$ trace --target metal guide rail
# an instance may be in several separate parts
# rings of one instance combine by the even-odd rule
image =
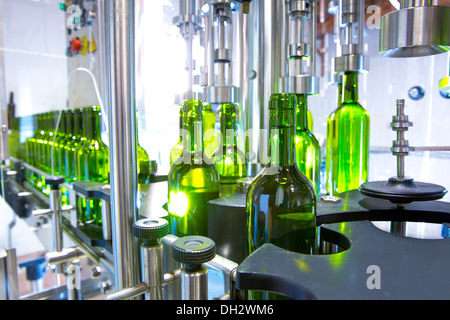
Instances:
[[[139,298],[144,294],[147,299],[228,299],[234,295],[234,278],[237,264],[216,254],[214,242],[208,259],[197,261],[197,265],[203,267],[191,269],[182,267],[181,262],[174,259],[171,253],[173,243],[180,239],[167,233],[168,229],[158,234],[158,239],[150,239],[153,231],[145,231],[147,225],[140,221],[142,228],[135,236],[143,241],[141,252],[144,269],[150,271],[143,275],[144,282],[114,293],[114,256],[112,244],[112,235],[110,225],[110,194],[108,186],[88,181],[76,182],[72,186],[64,182],[62,177],[51,176],[17,159],[11,159],[15,166],[16,171],[8,170],[6,188],[11,190],[7,195],[19,194],[23,200],[21,206],[15,206],[21,217],[52,217],[53,251],[45,253],[46,266],[53,266],[53,271],[66,277],[67,285],[21,297],[11,296],[20,299],[59,299],[78,300],[91,297],[111,300]],[[97,198],[102,200],[102,212],[103,220],[102,227],[78,223],[75,197],[87,199]],[[46,183],[51,187],[48,198],[33,186],[25,181],[25,170],[31,171],[45,178]],[[94,264],[91,274],[91,279],[83,279],[78,285],[71,285],[79,270],[79,261],[83,259],[89,260],[88,265]],[[70,205],[61,206],[61,191],[63,187],[70,195]],[[75,246],[66,248],[63,243],[63,234],[68,236]],[[196,251],[183,253],[185,257],[196,255]],[[162,277],[155,281],[155,274]],[[163,219],[159,219],[160,222],[168,222]],[[194,239],[195,244],[200,240]],[[202,241],[210,240],[206,238]]]
[[[189,300],[204,299],[243,299],[246,290],[259,290],[277,293],[292,299],[431,299],[450,298],[450,289],[446,286],[450,261],[445,254],[450,244],[444,235],[438,240],[411,238],[406,232],[406,223],[419,222],[442,225],[442,231],[450,225],[450,204],[442,201],[415,201],[399,204],[383,199],[372,198],[355,190],[332,197],[323,196],[318,202],[317,230],[318,234],[317,248],[312,256],[287,251],[270,244],[266,244],[238,264],[217,254],[215,243],[208,238],[188,237],[179,239],[169,234],[166,219],[147,218],[136,221],[133,227],[133,233],[141,242],[140,254],[144,267],[142,271],[142,282],[118,291],[114,289],[114,271],[111,242],[102,238],[102,230],[97,228],[96,233],[71,223],[71,215],[75,212],[73,207],[58,208],[58,185],[62,181],[56,177],[47,177],[47,182],[53,186],[47,203],[51,209],[34,210],[34,215],[51,215],[54,235],[54,251],[46,253],[46,264],[58,266],[53,270],[67,277],[74,276],[66,271],[73,269],[79,259],[88,258],[96,267],[92,276],[97,281],[81,281],[82,290],[68,286],[20,298],[26,299],[43,298],[79,299],[90,297],[86,290],[100,291],[101,297],[110,300],[135,299],[184,299]],[[85,198],[98,197],[108,201],[108,189],[92,183],[74,185],[72,191]],[[246,197],[229,198],[228,211],[240,210]],[[75,247],[65,248],[59,235],[62,231],[76,243]],[[371,222],[386,221],[391,224],[390,230],[381,230]],[[371,271],[379,273],[379,282],[370,282]],[[21,174],[17,172],[6,179],[20,186],[16,179]],[[219,247],[229,240],[217,239]],[[22,167],[32,170],[30,166],[22,163]],[[61,219],[55,219],[55,213],[59,212]],[[412,290],[419,283],[421,290]]]

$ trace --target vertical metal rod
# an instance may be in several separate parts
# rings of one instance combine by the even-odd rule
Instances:
[[[193,99],[193,71],[194,67],[193,54],[193,46],[194,30],[194,26],[193,22],[189,22],[187,28],[186,44],[187,54],[186,69],[187,67],[187,75],[188,79],[187,80],[188,86],[187,91],[188,95],[187,99]],[[191,12],[189,12],[189,14],[193,15],[195,11]]]
[[[397,175],[399,179],[404,179],[405,177],[405,161],[404,156],[397,156]]]
[[[107,2],[107,19],[109,34],[108,42],[110,82],[109,84],[110,104],[109,124],[110,132],[109,138],[110,156],[111,213],[115,278],[115,289],[120,290],[140,283],[140,270],[139,247],[137,240],[131,233],[131,226],[137,218],[137,172],[136,168],[137,152],[136,108],[135,101],[135,50],[134,46],[135,0],[114,0]]]
[[[164,280],[163,263],[163,247],[161,243],[150,246],[143,245],[141,246],[143,261],[143,280],[147,285],[150,289],[146,294],[146,300],[162,300],[162,285]]]
[[[0,50],[0,161],[3,161],[9,158],[9,143],[7,127],[8,126],[7,117],[6,83],[5,76],[5,63],[3,50]],[[1,28],[0,37],[0,47],[4,48],[3,47],[3,28]],[[2,1],[0,1],[0,16],[2,16]],[[1,179],[1,184],[3,184],[3,179]],[[3,186],[1,190],[5,190]]]
[[[6,264],[7,284],[7,288],[8,300],[15,300],[19,299],[19,287],[17,267],[16,249],[7,249],[6,252]]]
[[[211,3],[210,5],[209,3],[209,32],[208,30],[209,38],[208,46],[209,54],[209,61],[208,66],[209,64],[208,75],[208,86],[212,87],[213,86],[215,85],[215,79],[214,74],[215,76],[214,63],[214,47],[215,47],[214,43],[215,39],[214,30],[214,21],[215,9],[215,5]]]
[[[358,22],[359,20],[358,31],[358,54],[363,55],[364,53],[364,31],[365,11],[365,0],[361,0],[361,2],[359,6],[359,14],[358,12],[359,17]]]
[[[63,234],[61,216],[61,193],[60,189],[53,189],[50,193],[50,208],[52,211],[53,242],[54,252],[61,252],[63,249]],[[61,264],[57,264],[55,271],[58,274],[64,274],[64,266]]]
[[[405,177],[405,160],[403,155],[397,155],[397,175],[399,179],[404,179]],[[404,116],[404,108],[405,100],[403,99],[398,99],[397,102],[397,117],[399,117],[399,119]],[[397,134],[397,141],[404,141],[404,131],[398,129]]]
[[[310,69],[310,75],[315,77],[316,73],[316,59],[317,53],[316,44],[317,38],[316,40],[317,32],[317,5],[316,1],[311,1],[311,37],[310,42],[311,46],[310,61],[311,64]]]
[[[61,252],[63,248],[62,225],[60,207],[61,209],[60,193],[60,189],[51,190],[50,195],[50,208],[53,212],[52,216],[53,232],[53,243],[55,252]]]

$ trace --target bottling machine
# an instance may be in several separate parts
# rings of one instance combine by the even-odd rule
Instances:
[[[59,80],[67,89],[62,100],[67,106],[55,106],[56,101],[23,98],[30,86],[16,69],[6,66],[12,54],[27,52],[15,49],[10,35],[19,36],[12,19],[2,19],[21,11],[1,0],[0,65],[1,179],[0,300],[247,300],[257,291],[276,293],[262,297],[297,299],[450,299],[449,251],[450,205],[447,198],[449,152],[448,133],[450,22],[450,1],[422,0],[169,0],[76,0],[46,2],[56,10],[59,38],[48,37],[47,44],[59,41],[64,52],[57,55],[39,52],[35,55],[64,61],[64,76]],[[316,232],[314,250],[309,254],[291,251],[271,243],[271,221],[263,245],[249,254],[249,192],[253,180],[270,163],[269,106],[271,94],[292,94],[304,103],[303,115],[308,133],[317,144],[315,153],[306,150],[296,158],[308,167],[316,158],[314,192]],[[229,138],[220,136],[221,116],[228,104],[236,109],[235,147],[245,155],[245,173],[231,183],[221,184],[217,197],[203,203],[207,233],[177,236],[171,227],[176,220],[168,217],[181,207],[185,215],[189,199],[180,196],[169,198],[168,187],[172,182],[169,160],[172,146],[186,138],[183,126],[193,111],[186,111],[182,101],[202,100],[204,110],[213,112],[212,135],[203,134],[219,145]],[[86,129],[84,142],[76,142],[69,130],[73,126]],[[328,188],[339,170],[338,179],[351,179],[350,187]],[[77,160],[73,173],[90,172],[83,178],[70,178],[71,152]],[[91,153],[84,153],[75,144],[94,140]],[[69,115],[86,115],[98,121],[77,123]],[[349,98],[370,121],[364,122],[351,109]],[[38,4],[23,0],[22,13],[32,12]],[[48,157],[32,158],[41,151]],[[102,147],[107,157],[99,157]],[[10,84],[18,77],[19,85]]]

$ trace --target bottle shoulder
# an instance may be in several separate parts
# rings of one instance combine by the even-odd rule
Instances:
[[[184,157],[182,156],[176,160],[171,167],[169,173],[169,180],[176,181],[174,180],[191,179],[195,179],[199,181],[203,180],[214,181],[218,181],[219,177],[218,172],[216,168],[212,162],[208,161],[203,161],[195,163],[194,159],[188,157]]]
[[[305,144],[311,144],[316,146],[320,146],[319,143],[318,139],[315,136],[310,130],[298,130],[296,133],[296,138],[295,140],[296,144],[300,144],[298,143]]]
[[[253,181],[249,187],[247,195],[249,197],[261,196],[263,194],[275,196],[282,194],[290,194],[292,198],[300,198],[304,200],[308,199],[308,201],[316,201],[316,197],[313,185],[311,183],[300,171],[296,166],[291,166],[287,167],[278,167],[280,168],[268,167],[264,168],[258,176]]]
[[[370,116],[367,110],[362,106],[358,103],[343,103],[336,109],[335,109],[328,119],[328,122],[338,120],[342,118],[361,118],[369,120]]]
[[[245,154],[236,146],[225,146],[222,148],[218,148],[214,150],[211,156],[211,161],[212,159],[214,163],[217,160],[223,161],[223,158],[228,158],[241,160],[245,160]]]

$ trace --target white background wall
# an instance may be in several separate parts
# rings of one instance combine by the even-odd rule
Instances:
[[[18,116],[22,116],[52,110],[59,110],[66,106],[67,92],[67,62],[65,54],[66,45],[65,34],[65,13],[59,9],[59,0],[1,0],[2,14],[1,20],[3,36],[3,46],[5,61],[6,93],[13,91],[15,94],[16,112]]]

